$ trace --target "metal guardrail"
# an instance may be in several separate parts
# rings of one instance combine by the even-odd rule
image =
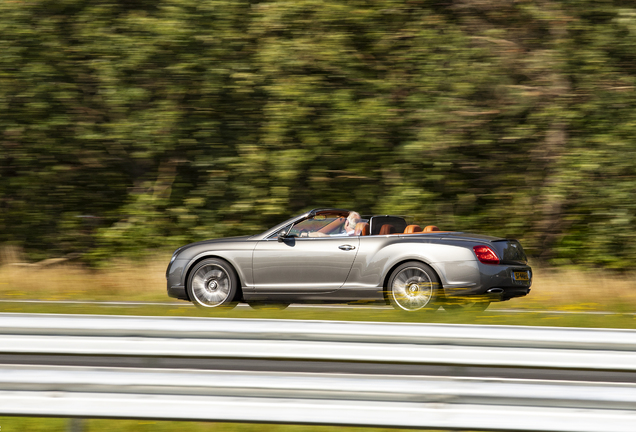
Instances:
[[[291,423],[306,423],[397,427],[412,427],[556,431],[633,431],[635,417],[636,385],[568,383],[564,382],[415,377],[368,376],[362,375],[226,372],[107,369],[91,370],[61,367],[6,367],[0,367],[0,410],[1,414],[82,417],[112,417]]]
[[[1,415],[135,418],[321,424],[483,430],[591,432],[633,432],[636,428],[636,383],[584,383],[586,370],[636,370],[636,331],[523,327],[265,320],[254,320],[2,314],[0,318],[0,354],[19,354],[174,357],[223,358],[282,359],[388,363],[395,366],[398,375],[327,374],[154,369],[0,365],[0,411]],[[425,363],[449,365],[478,365],[581,370],[581,382],[448,377],[399,376],[399,366],[405,363]]]
[[[377,362],[513,367],[553,368],[630,371],[636,371],[636,331],[537,327],[452,325],[443,324],[375,323],[246,319],[156,318],[109,316],[4,314],[0,320],[0,353],[195,357]]]
[[[333,321],[203,318],[175,317],[167,318],[127,316],[2,313],[0,321],[0,334],[18,334],[94,336],[171,337],[237,339],[323,341],[354,342],[375,342],[486,346],[508,347],[598,349],[600,344],[604,349],[636,351],[636,331],[631,330],[485,325],[430,324]]]

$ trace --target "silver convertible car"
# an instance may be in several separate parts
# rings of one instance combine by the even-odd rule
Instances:
[[[408,225],[403,217],[383,215],[358,219],[354,229],[345,230],[350,215],[356,213],[341,209],[315,209],[284,222],[260,234],[255,235],[203,241],[183,246],[174,252],[166,273],[168,296],[189,301],[202,308],[231,307],[241,300],[254,307],[284,307],[292,303],[342,303],[383,302],[403,311],[436,310],[440,305],[447,309],[470,308],[484,310],[492,301],[501,301],[528,295],[533,274],[522,247],[516,240],[459,232],[442,231],[435,226]]]

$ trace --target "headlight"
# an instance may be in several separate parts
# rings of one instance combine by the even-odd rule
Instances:
[[[170,262],[166,271],[166,278],[168,277],[169,271],[171,265],[175,260],[178,254],[182,248],[178,248],[173,254],[171,258]]]
[[[177,249],[173,254],[170,261],[169,265],[173,263],[177,256],[180,249]]]

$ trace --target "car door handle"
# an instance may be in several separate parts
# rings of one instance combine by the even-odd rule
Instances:
[[[355,249],[355,246],[349,245],[342,245],[338,247],[340,248],[339,249],[347,251]]]

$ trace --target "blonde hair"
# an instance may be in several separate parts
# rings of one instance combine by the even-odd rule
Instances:
[[[357,223],[361,221],[361,217],[359,213],[353,211],[352,210],[347,217],[347,221],[349,222],[349,228],[350,226],[353,230],[357,224]]]

